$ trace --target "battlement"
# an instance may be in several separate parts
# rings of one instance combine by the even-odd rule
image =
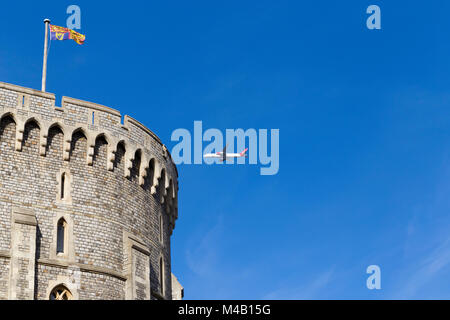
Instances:
[[[143,187],[149,171],[153,171],[150,183],[151,193],[155,194],[160,183],[164,186],[160,202],[169,201],[172,213],[171,223],[173,227],[177,216],[177,201],[176,196],[178,189],[178,172],[169,152],[157,135],[138,121],[127,115],[123,119],[119,111],[102,105],[64,96],[61,102],[61,107],[55,105],[55,95],[53,94],[2,82],[0,82],[0,119],[8,115],[16,122],[15,151],[21,151],[25,126],[31,121],[35,122],[40,129],[39,155],[45,157],[46,153],[47,140],[50,129],[56,126],[60,128],[64,134],[63,151],[63,161],[70,161],[70,150],[73,135],[80,131],[87,137],[87,151],[86,164],[92,166],[93,162],[95,144],[98,138],[103,137],[107,142],[107,170],[112,171],[118,145],[122,144],[126,150],[125,157],[125,177],[130,177],[133,162],[138,154],[141,161],[138,170],[138,183]]]
[[[92,129],[103,128],[112,129],[112,126],[117,126],[118,131],[123,130],[130,130],[130,126],[133,126],[139,130],[134,133],[139,137],[147,135],[163,146],[162,142],[157,135],[138,121],[127,115],[124,116],[124,122],[122,125],[120,111],[96,103],[63,96],[61,103],[61,107],[55,106],[55,95],[52,93],[44,92],[11,84],[0,82],[0,106],[35,111],[42,114],[43,118],[47,118],[53,115],[57,117],[59,116],[52,111],[69,112],[77,115],[72,118],[74,122],[90,125]]]

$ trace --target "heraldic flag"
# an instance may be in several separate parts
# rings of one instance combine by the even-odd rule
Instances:
[[[75,41],[77,43],[81,45],[84,43],[85,39],[85,35],[80,34],[75,31],[68,28],[58,26],[50,25],[50,39],[53,40],[64,40],[71,39]]]

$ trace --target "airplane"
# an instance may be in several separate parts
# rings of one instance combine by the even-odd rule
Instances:
[[[246,153],[248,149],[249,148],[244,149],[241,153],[226,153],[226,150],[228,146],[229,145],[225,146],[222,152],[213,153],[209,153],[204,155],[204,158],[220,158],[220,162],[224,162],[225,161],[229,158],[234,158],[247,157]]]

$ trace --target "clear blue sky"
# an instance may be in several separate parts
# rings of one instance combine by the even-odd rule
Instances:
[[[138,119],[158,134],[170,150],[176,144],[170,141],[171,132],[179,127],[192,130],[194,120],[203,120],[203,128],[280,128],[280,172],[274,176],[260,176],[257,165],[179,165],[179,217],[172,238],[172,270],[183,283],[187,299],[332,299],[450,298],[450,26],[448,1],[226,1],[201,1],[39,1],[3,2],[1,12],[0,81],[40,89],[43,43],[43,18],[50,18],[53,24],[65,26],[67,5],[79,4],[82,15],[82,33],[87,35],[83,47],[72,41],[52,42],[48,64],[47,91],[55,93],[58,106],[63,95],[104,104]],[[366,9],[371,3],[381,6],[382,30],[369,31],[366,27]],[[381,267],[381,290],[368,290],[366,269],[371,263]]]

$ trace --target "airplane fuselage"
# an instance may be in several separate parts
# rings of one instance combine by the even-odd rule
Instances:
[[[226,148],[228,147],[225,147],[222,152],[210,153],[204,155],[203,157],[206,158],[217,158],[222,160],[220,161],[226,161],[227,159],[234,158],[246,157],[246,152],[248,149],[243,150],[241,153],[226,153]]]
[[[204,158],[223,158],[223,155],[221,154],[214,153],[204,154]],[[236,158],[241,157],[243,156],[239,153],[227,153],[225,156],[225,158]]]

